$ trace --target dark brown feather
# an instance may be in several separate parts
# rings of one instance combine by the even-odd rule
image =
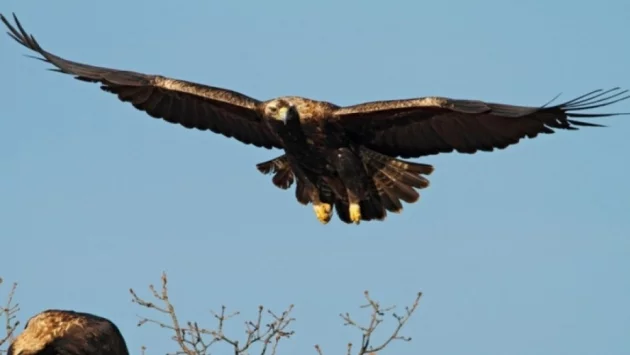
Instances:
[[[282,189],[287,189],[293,184],[294,180],[294,175],[286,155],[284,155],[279,157],[256,165],[259,171],[265,174],[273,174],[272,181],[274,185]]]
[[[372,149],[384,154],[406,158],[423,156],[454,151],[471,154],[480,151],[490,151],[518,143],[523,137],[533,138],[541,134],[554,133],[553,129],[563,129],[574,130],[579,126],[602,126],[597,124],[570,119],[574,117],[592,118],[625,115],[629,113],[605,113],[587,114],[578,111],[603,107],[630,98],[630,95],[623,96],[628,90],[619,91],[619,87],[607,91],[597,90],[558,105],[537,107],[520,106],[469,100],[463,100],[440,97],[431,97],[403,100],[378,101],[338,108],[334,113],[340,123],[363,144]]]
[[[398,160],[363,147],[360,149],[362,162],[373,182],[368,193],[368,198],[360,202],[363,221],[386,219],[386,211],[398,213],[403,209],[401,200],[412,204],[420,198],[419,193],[414,189],[423,189],[429,186],[429,181],[421,175],[430,175],[434,169],[431,165]],[[323,202],[333,205],[340,220],[346,223],[352,223],[348,211],[349,206],[348,197],[342,182],[338,179],[327,178],[320,181],[317,187]],[[284,189],[291,186],[294,176],[286,154],[257,165],[258,170],[265,174],[274,174],[273,183],[278,187]],[[295,178],[296,184],[296,198],[300,203],[305,205],[312,202],[310,198],[312,193],[299,178]],[[276,183],[276,176],[292,176],[291,182],[285,185]]]
[[[22,45],[40,54],[43,58],[38,58],[57,67],[51,70],[75,76],[75,78],[83,81],[101,83],[104,91],[115,94],[122,102],[129,102],[136,108],[145,112],[151,116],[191,129],[208,130],[228,137],[232,137],[243,143],[271,149],[284,147],[278,137],[262,123],[259,111],[260,101],[234,91],[161,76],[94,66],[75,62],[64,59],[44,50],[37,42],[34,37],[26,32],[15,15],[13,15],[17,28],[13,27],[1,13],[0,18],[10,30],[9,35]]]

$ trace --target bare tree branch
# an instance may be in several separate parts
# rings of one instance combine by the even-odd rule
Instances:
[[[19,309],[19,304],[13,304],[13,300],[16,292],[17,287],[17,283],[13,283],[13,284],[9,292],[7,301],[4,306],[0,308],[0,317],[4,317],[5,321],[5,335],[0,337],[0,354],[8,351],[1,348],[6,344],[10,344],[15,338],[15,333],[20,322],[16,320]],[[4,279],[0,278],[0,287],[3,283],[3,280]]]
[[[374,355],[388,346],[393,340],[411,341],[411,337],[404,337],[399,335],[401,330],[407,322],[418,306],[422,294],[420,291],[411,307],[405,307],[405,314],[401,316],[396,313],[392,312],[392,316],[397,320],[397,325],[389,337],[379,345],[375,346],[371,345],[373,334],[375,331],[384,320],[384,315],[389,312],[394,310],[395,306],[384,308],[370,297],[368,291],[364,291],[364,295],[369,303],[360,307],[371,309],[371,315],[369,325],[362,325],[352,319],[349,313],[339,315],[345,321],[344,325],[354,327],[358,329],[362,332],[362,337],[361,346],[357,353],[359,355]],[[353,344],[349,343],[347,349],[347,355],[351,355]],[[318,344],[314,347],[319,355],[324,355]]]
[[[203,355],[210,354],[211,345],[221,342],[231,345],[235,355],[246,354],[252,345],[257,343],[261,344],[260,354],[265,355],[271,343],[271,355],[276,354],[278,344],[281,339],[290,337],[295,332],[286,330],[294,318],[288,317],[294,306],[290,306],[282,314],[277,315],[268,309],[266,313],[272,317],[270,322],[263,325],[264,306],[259,306],[256,321],[245,321],[245,330],[246,336],[243,342],[225,334],[224,329],[225,322],[239,315],[240,312],[226,313],[226,307],[222,305],[220,313],[211,312],[212,316],[216,319],[217,325],[214,329],[200,327],[197,322],[187,321],[183,327],[176,314],[175,308],[169,298],[167,285],[168,281],[166,273],[162,273],[162,289],[158,292],[153,285],[148,286],[157,304],[141,298],[131,289],[132,301],[143,307],[154,310],[164,315],[169,319],[169,323],[142,317],[137,326],[141,326],[147,323],[152,323],[164,328],[171,330],[174,334],[173,338],[177,343],[180,349],[174,355]]]
[[[152,300],[140,298],[133,289],[129,289],[133,302],[147,309],[158,312],[164,320],[141,317],[137,325],[141,326],[147,323],[155,324],[172,332],[172,339],[178,344],[178,349],[169,355],[209,355],[214,344],[222,343],[232,348],[234,355],[249,355],[252,351],[264,355],[277,355],[278,345],[282,339],[291,337],[295,332],[288,327],[295,319],[289,316],[295,306],[291,305],[279,315],[259,305],[255,319],[244,322],[245,332],[243,339],[228,335],[224,331],[227,321],[240,316],[240,312],[227,312],[226,306],[221,306],[220,312],[209,311],[217,324],[212,328],[201,327],[196,321],[183,321],[179,319],[174,306],[169,296],[167,274],[163,273],[161,279],[161,289],[149,284]],[[361,324],[353,319],[348,312],[340,315],[345,325],[361,330],[362,337],[361,344],[355,355],[375,355],[387,347],[393,340],[411,341],[411,338],[400,335],[402,329],[417,308],[422,293],[418,293],[414,303],[406,308],[403,316],[395,313],[396,306],[384,307],[370,297],[369,291],[363,292],[368,303],[360,307],[370,309],[370,317],[367,324]],[[0,319],[4,319],[6,335],[0,337],[0,354],[8,352],[2,348],[13,341],[20,322],[16,320],[20,304],[13,304],[18,283],[14,283],[9,292],[5,305],[0,307]],[[393,330],[382,342],[373,345],[375,332],[383,322],[387,313],[391,313],[397,323]],[[345,355],[353,355],[353,343],[348,343]],[[318,343],[315,347],[317,355],[325,355],[321,347]],[[145,355],[147,348],[143,345],[140,350],[140,355]],[[0,288],[4,282],[0,277]]]

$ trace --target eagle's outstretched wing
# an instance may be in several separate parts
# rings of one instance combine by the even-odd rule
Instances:
[[[626,113],[580,113],[579,111],[606,106],[630,97],[630,95],[623,96],[628,90],[619,91],[619,87],[609,90],[597,90],[558,105],[537,107],[520,106],[469,100],[464,100],[441,97],[431,97],[403,100],[377,101],[339,108],[334,113],[339,122],[361,139],[361,143],[384,154],[409,158],[456,151],[463,153],[474,153],[478,151],[490,151],[518,143],[524,137],[534,138],[541,133],[554,133],[553,129],[578,129],[574,126],[601,126],[596,124],[569,119],[573,117],[601,117],[630,114]]]
[[[189,129],[210,130],[228,137],[232,137],[244,143],[267,148],[282,148],[282,144],[278,137],[262,122],[257,110],[260,101],[233,91],[161,76],[93,66],[66,60],[44,50],[37,42],[34,37],[25,31],[15,15],[13,16],[17,29],[10,24],[4,16],[0,14],[0,18],[9,29],[9,35],[22,45],[40,54],[43,58],[37,58],[57,67],[51,70],[72,75],[77,79],[89,82],[99,82],[103,90],[117,95],[120,100],[126,102],[156,118],[161,118],[169,122],[179,124]]]

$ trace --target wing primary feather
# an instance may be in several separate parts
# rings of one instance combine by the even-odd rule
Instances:
[[[604,91],[600,89],[598,92],[601,92],[600,93],[596,95],[588,94],[586,96],[579,100],[573,100],[564,103],[564,106],[579,106],[587,102],[593,103],[595,102],[599,102],[603,100],[606,100],[607,98],[599,99],[601,100],[591,101],[593,100],[608,94],[608,93],[621,89],[618,87]],[[609,98],[615,97],[624,93],[628,91],[629,90],[624,90],[624,91],[617,93],[610,97]],[[588,96],[590,97],[585,97]]]
[[[628,95],[612,101],[604,102],[599,104],[595,104],[587,106],[571,107],[566,108],[567,112],[569,110],[585,110],[603,107],[608,106],[617,102],[619,102],[627,99],[630,98],[630,95]]]
[[[565,105],[573,104],[583,99],[588,100],[588,98],[587,97],[596,93],[603,91],[602,89],[597,89],[585,94],[584,94],[569,101],[565,102]],[[614,88],[610,90],[614,90],[616,88]]]
[[[614,101],[610,101],[611,99],[617,98],[622,95],[628,92],[627,89],[608,96],[605,96],[595,101],[595,99],[600,97],[613,91],[612,90],[596,95],[588,99],[581,100],[580,102],[575,102],[567,105],[565,102],[565,106],[572,107],[584,107],[584,105],[591,105],[605,101],[609,101],[606,105],[610,105],[628,98],[629,96],[622,97]],[[591,106],[595,108],[597,107]]]
[[[546,103],[545,104],[540,107],[543,108],[544,108],[548,106],[562,95],[562,93],[560,93],[558,94]]]

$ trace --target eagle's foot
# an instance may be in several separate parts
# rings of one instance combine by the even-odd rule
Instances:
[[[326,203],[318,203],[320,204],[315,204],[314,203],[313,208],[318,219],[322,224],[326,224],[331,220],[332,216],[332,207],[330,204]]]
[[[351,203],[349,209],[350,218],[353,223],[358,224],[360,223],[361,219],[361,212],[359,204],[355,203]]]

